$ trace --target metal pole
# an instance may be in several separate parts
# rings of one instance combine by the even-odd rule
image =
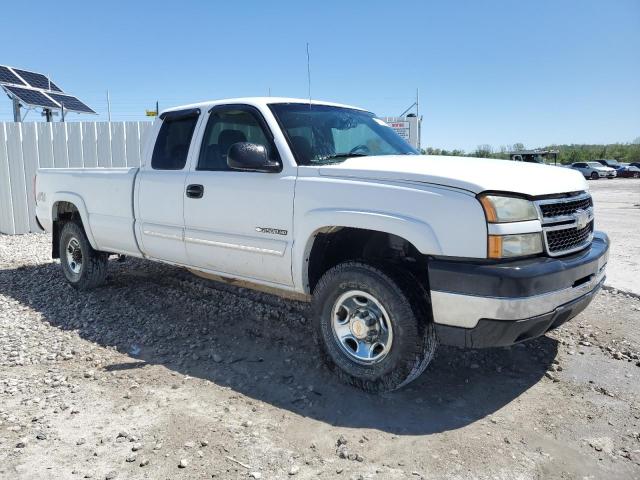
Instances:
[[[107,94],[107,98],[108,114],[108,122],[111,122],[111,113],[110,96],[108,89],[106,93]]]
[[[65,110],[64,105],[61,101],[61,122],[65,122]]]
[[[420,151],[421,145],[421,121],[419,113],[419,90],[417,87],[416,92],[416,108],[417,128],[418,132],[417,143],[418,151]]]
[[[309,103],[311,109],[311,82],[310,61],[309,44],[307,41],[306,45],[307,63],[308,84],[308,89]]]
[[[156,117],[160,116],[159,115],[159,103],[160,102],[156,101]]]
[[[18,99],[14,97],[13,100],[13,106],[14,122],[21,122],[21,116],[20,109],[21,107]]]

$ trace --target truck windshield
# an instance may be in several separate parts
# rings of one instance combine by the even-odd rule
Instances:
[[[358,156],[418,154],[418,152],[385,123],[369,112],[353,109],[333,106],[296,103],[270,104],[272,111],[288,139],[298,163],[305,165],[336,163],[344,161],[348,158]]]

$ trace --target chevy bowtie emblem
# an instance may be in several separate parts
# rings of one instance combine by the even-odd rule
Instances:
[[[590,215],[588,211],[580,209],[577,209],[573,215],[575,219],[576,223],[576,228],[580,230],[586,227],[590,220]]]

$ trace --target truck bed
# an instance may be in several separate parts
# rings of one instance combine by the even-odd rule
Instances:
[[[135,179],[139,168],[81,168],[79,169],[39,169],[37,175],[38,191],[45,192],[45,198],[38,199],[36,213],[39,221],[46,230],[50,231],[54,204],[61,201],[67,201],[78,205],[88,237],[94,248],[103,251],[141,256],[134,233],[134,215],[133,196]]]

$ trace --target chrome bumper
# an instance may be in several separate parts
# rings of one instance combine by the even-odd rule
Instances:
[[[497,322],[519,321],[547,314],[582,297],[588,296],[587,304],[594,295],[588,295],[598,289],[604,281],[609,248],[609,238],[602,232],[595,232],[590,246],[579,252],[559,257],[541,257],[501,262],[464,261],[441,258],[432,260],[429,265],[429,276],[432,310],[435,324],[473,330],[482,319]]]
[[[606,265],[603,265],[598,273],[586,282],[579,285],[552,292],[532,296],[515,298],[493,297],[483,297],[446,292],[432,291],[431,298],[434,319],[434,323],[466,328],[475,328],[480,319],[486,319],[510,321],[531,318],[549,313],[561,306],[571,302],[600,288],[606,278],[605,271]]]

